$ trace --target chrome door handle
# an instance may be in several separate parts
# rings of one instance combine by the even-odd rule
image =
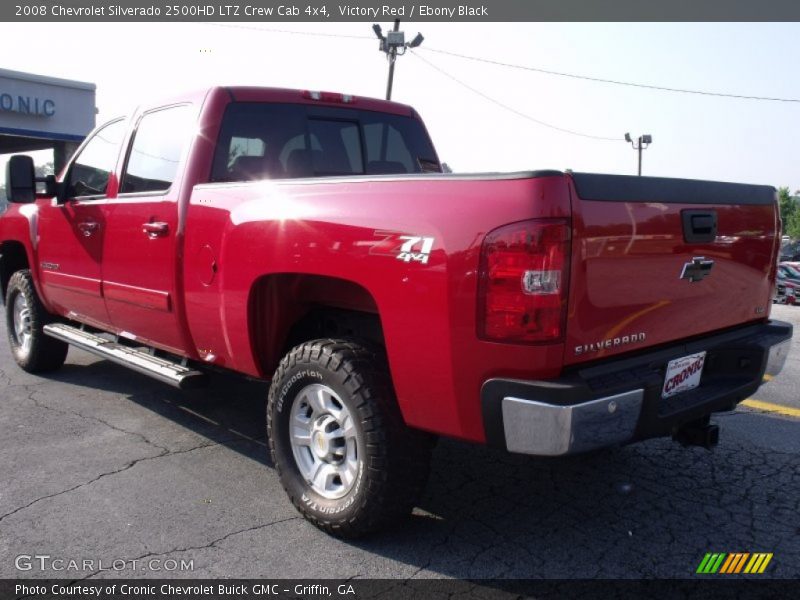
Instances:
[[[168,223],[164,222],[149,222],[142,225],[142,231],[146,234],[151,238],[162,236],[167,234],[169,229]]]
[[[78,223],[77,227],[81,232],[84,237],[90,237],[98,228],[98,223],[96,222],[87,221]]]

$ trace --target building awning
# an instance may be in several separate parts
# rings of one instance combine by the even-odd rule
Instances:
[[[96,111],[95,104],[95,85],[90,83],[0,69],[0,152],[4,153],[48,147],[47,142],[81,142],[94,127]]]

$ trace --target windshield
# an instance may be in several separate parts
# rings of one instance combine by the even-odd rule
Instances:
[[[405,174],[441,171],[434,149],[420,121],[411,117],[356,109],[295,104],[235,102],[227,106],[216,148],[210,181],[223,182],[311,177],[358,175]]]

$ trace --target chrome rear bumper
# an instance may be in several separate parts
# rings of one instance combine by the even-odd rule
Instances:
[[[482,385],[481,402],[487,444],[518,453],[545,456],[572,454],[657,437],[673,435],[687,425],[705,420],[713,413],[733,410],[738,403],[754,394],[761,384],[776,375],[784,368],[790,348],[793,329],[791,324],[775,321],[768,321],[696,338],[651,350],[566,368],[559,379],[547,380],[489,379]],[[662,393],[667,367],[672,360],[701,352],[706,352],[705,368],[698,387],[664,398]]]
[[[568,406],[561,406],[542,402],[511,397],[503,397],[502,406],[503,421],[507,449],[512,452],[548,456],[577,453],[624,443],[633,437],[640,414],[644,393],[643,388]]]
[[[770,347],[765,370],[765,375],[771,377],[778,375],[782,370],[787,359],[791,346],[791,339]]]

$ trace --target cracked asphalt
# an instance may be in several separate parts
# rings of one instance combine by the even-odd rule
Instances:
[[[207,389],[184,393],[72,348],[65,368],[49,377],[30,376],[16,367],[7,349],[4,324],[0,327],[0,578],[215,577],[314,578],[691,578],[705,552],[773,552],[775,557],[763,577],[800,578],[800,419],[746,409],[716,417],[721,427],[721,444],[712,452],[697,448],[684,449],[669,440],[656,440],[585,456],[546,460],[519,456],[443,439],[435,451],[430,483],[413,517],[387,532],[356,542],[343,542],[325,535],[300,518],[285,496],[267,454],[264,436],[266,385],[217,374]],[[138,561],[136,570],[39,570],[17,571],[14,559],[20,555],[44,555],[67,560]],[[758,391],[760,400],[796,406],[800,380],[800,342],[796,342],[782,377]],[[192,571],[174,572],[142,569],[151,560],[194,561]],[[774,307],[773,316],[800,324],[800,307]]]

